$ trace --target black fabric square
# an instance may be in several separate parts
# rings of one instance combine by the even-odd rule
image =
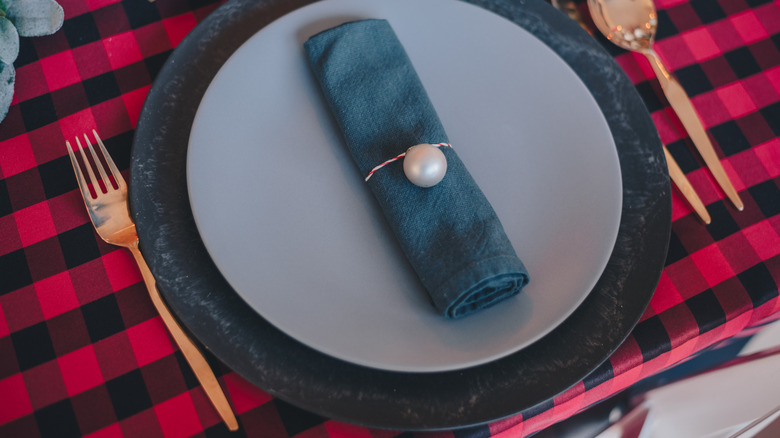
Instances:
[[[66,265],[68,269],[78,266],[89,261],[97,259],[101,256],[96,240],[94,228],[91,223],[87,223],[58,235],[59,242]]]
[[[548,411],[554,408],[554,400],[550,398],[549,400],[525,410],[522,411],[523,419],[526,420]]]
[[[85,305],[81,308],[90,338],[93,343],[118,333],[125,329],[124,323],[117,303],[114,295],[108,295]]]
[[[771,274],[765,264],[761,263],[752,267],[737,275],[738,278],[748,293],[755,309],[756,308],[778,296],[778,287]]]
[[[37,52],[33,43],[33,39],[23,37],[19,39],[19,53],[16,60],[14,61],[13,65],[17,68],[30,64],[30,63],[38,61],[39,57],[38,58]]]
[[[665,266],[668,266],[680,260],[681,260],[689,255],[686,250],[681,241],[673,231],[670,236],[670,241],[666,259]]]
[[[667,37],[672,36],[679,34],[678,30],[669,16],[666,10],[658,10],[658,22],[656,36],[656,40],[661,40]]]
[[[583,384],[586,391],[591,389],[613,378],[614,376],[614,370],[610,361],[606,360],[583,379]]]
[[[292,436],[323,423],[325,418],[297,407],[276,398],[273,402],[287,433]]]
[[[678,80],[690,97],[698,95],[712,90],[713,86],[706,74],[699,64],[693,64],[689,66],[681,68],[675,71],[675,75]]]
[[[745,1],[751,8],[755,8],[756,7],[765,4],[770,3],[774,0],[745,0]]]
[[[691,0],[690,4],[703,24],[707,24],[721,19],[726,18],[726,14],[716,1],[708,0]]]
[[[174,356],[177,361],[183,378],[184,378],[185,384],[188,389],[192,389],[200,385],[200,384],[194,374],[192,368],[186,360],[181,352],[177,350],[174,354]],[[207,351],[204,350],[203,352],[206,357],[208,362]],[[215,373],[216,377],[220,377],[220,374]],[[215,369],[213,365],[211,369]]]
[[[122,4],[126,13],[129,23],[132,29],[136,29],[161,20],[159,12],[155,3],[153,2],[139,2],[135,0],[124,0]]]
[[[137,369],[107,382],[106,387],[115,410],[116,415],[119,420],[127,418],[151,407],[152,403],[144,380],[140,370]]]
[[[683,172],[687,174],[703,166],[696,158],[697,156],[692,149],[692,144],[689,146],[686,139],[681,139],[674,142],[667,144],[667,148]],[[682,134],[687,136],[687,132]]]
[[[50,437],[55,438],[59,438],[78,437],[82,436],[78,424],[75,412],[69,399],[65,399],[36,411],[34,413],[40,432],[42,438]]]
[[[643,361],[646,362],[662,354],[671,350],[671,342],[668,334],[659,316],[655,315],[637,324],[632,333],[639,347],[643,357]]]
[[[129,131],[107,139],[103,139],[104,144],[109,154],[112,158],[120,172],[128,169],[130,165],[131,152],[133,139],[133,131]]]
[[[32,279],[26,259],[24,251],[22,249],[0,256],[0,296],[32,284]]]
[[[31,131],[57,121],[58,119],[53,101],[48,93],[43,95],[29,99],[19,103],[25,127],[27,131]]]
[[[70,47],[73,48],[96,41],[100,40],[101,37],[93,15],[89,13],[85,13],[74,17],[67,20],[63,23],[62,30],[67,40]]]
[[[715,240],[718,241],[740,231],[740,228],[729,211],[729,207],[727,207],[725,202],[717,202],[707,206],[708,211],[713,221],[707,227],[707,229]]]
[[[737,76],[741,79],[743,79],[754,74],[759,73],[761,69],[753,55],[747,47],[742,47],[726,53],[723,55]]]
[[[643,81],[635,86],[642,99],[651,113],[657,111],[662,110],[666,104],[665,99],[662,100],[657,89],[653,86],[653,82],[649,81]]]
[[[56,356],[46,323],[42,322],[34,325],[11,334],[12,341],[15,349],[20,369],[24,371],[52,360],[56,358]]]
[[[95,105],[117,97],[121,94],[117,81],[112,72],[108,72],[85,80],[82,82],[90,105]]]
[[[193,10],[193,11],[213,4],[218,3],[213,0],[188,0],[189,10]]]
[[[7,188],[7,184],[5,179],[0,179],[0,217],[2,217],[11,214],[13,211],[11,203],[9,194]]]
[[[715,328],[720,326],[726,322],[726,316],[713,291],[709,289],[686,300],[685,303],[688,307],[696,319],[699,330],[699,334],[705,333]]]
[[[760,113],[769,124],[776,136],[780,136],[780,102],[776,102],[761,109]]]
[[[164,65],[168,57],[173,51],[167,51],[156,55],[154,55],[144,59],[149,75],[152,81],[155,79]]]
[[[777,184],[773,180],[769,180],[748,188],[750,194],[758,205],[765,217],[769,218],[780,214],[780,190]]]
[[[719,125],[715,126],[710,129],[710,133],[717,142],[723,152],[727,157],[743,151],[750,149],[751,145],[740,129],[738,125],[734,120],[730,120]]]
[[[66,155],[42,164],[38,168],[45,195],[49,199],[62,195],[79,187],[68,155]]]
[[[464,428],[452,431],[454,438],[488,438],[492,436],[488,425],[479,425],[481,426],[476,426]]]

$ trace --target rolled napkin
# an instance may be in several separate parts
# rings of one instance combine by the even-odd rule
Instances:
[[[401,160],[384,165],[367,181],[404,253],[427,291],[436,310],[448,318],[459,318],[518,294],[529,280],[528,274],[507,237],[495,212],[455,152],[457,146],[440,148],[447,160],[447,171],[442,181],[431,188],[420,188],[406,178]],[[444,129],[404,49],[387,21],[371,19],[346,23],[313,36],[304,45],[310,64],[360,173],[364,178],[378,165],[402,153],[412,146],[424,143],[435,144],[449,142]]]

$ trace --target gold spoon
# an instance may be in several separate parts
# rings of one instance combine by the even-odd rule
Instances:
[[[594,22],[599,30],[613,43],[625,49],[644,54],[648,59],[668,100],[712,174],[726,195],[740,212],[744,209],[744,205],[724,170],[704,128],[688,96],[682,87],[671,75],[653,49],[654,38],[657,26],[657,14],[652,0],[587,0],[588,6]]]

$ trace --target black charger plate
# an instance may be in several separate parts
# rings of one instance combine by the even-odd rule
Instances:
[[[190,129],[201,98],[221,66],[240,45],[270,22],[313,1],[307,0],[233,0],[220,7],[190,33],[169,58],[148,95],[136,130],[131,167],[131,201],[143,252],[167,302],[187,328],[222,361],[251,382],[275,396],[327,417],[369,426],[398,429],[449,429],[489,422],[544,403],[581,380],[608,358],[635,326],[655,290],[665,259],[671,225],[671,193],[660,141],[645,106],[630,81],[606,51],[574,23],[542,1],[480,0],[469,1],[515,22],[545,43],[572,67],[596,99],[608,123],[617,146],[623,180],[623,208],[620,228],[612,256],[596,287],[581,306],[561,325],[528,348],[487,364],[454,371],[430,373],[399,373],[363,367],[327,356],[290,338],[259,316],[229,286],[208,255],[195,226],[187,193],[186,158]]]

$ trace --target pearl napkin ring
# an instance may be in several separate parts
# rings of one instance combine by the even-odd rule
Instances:
[[[403,169],[407,179],[414,184],[420,187],[426,188],[431,187],[439,183],[445,176],[447,169],[447,162],[446,157],[439,147],[451,147],[450,143],[425,144],[425,143],[410,147],[407,151],[382,163],[371,170],[365,178],[366,183],[373,174],[384,166],[404,157],[403,165]]]

